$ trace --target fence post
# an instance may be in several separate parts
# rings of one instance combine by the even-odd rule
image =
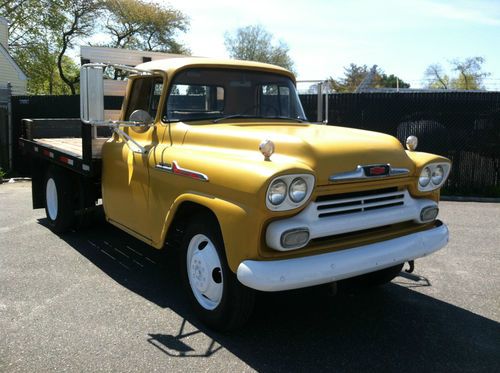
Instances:
[[[329,120],[329,86],[327,82],[325,82],[325,118],[323,122],[324,124],[328,124]]]
[[[321,82],[317,84],[317,92],[318,96],[317,105],[317,122],[320,123],[323,121],[323,83]]]

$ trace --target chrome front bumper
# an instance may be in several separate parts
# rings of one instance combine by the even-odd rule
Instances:
[[[443,223],[442,225],[428,230],[385,241],[349,249],[329,253],[290,259],[265,261],[246,260],[241,263],[237,270],[237,279],[246,286],[260,291],[280,291],[307,287],[336,281],[376,271],[428,255],[444,247],[448,243],[449,234],[447,226]]]

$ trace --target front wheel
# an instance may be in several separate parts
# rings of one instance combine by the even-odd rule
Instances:
[[[222,238],[218,224],[213,217],[207,214],[196,216],[187,227],[183,242],[183,252],[181,256],[181,270],[184,284],[194,309],[199,318],[211,328],[222,331],[232,330],[241,326],[246,322],[252,313],[254,302],[254,292],[240,283],[227,265]]]

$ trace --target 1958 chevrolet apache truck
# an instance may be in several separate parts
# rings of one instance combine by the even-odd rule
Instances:
[[[309,287],[364,275],[378,283],[388,282],[398,274],[404,263],[429,254],[445,246],[448,240],[447,226],[437,219],[439,191],[450,173],[451,161],[440,156],[415,151],[416,138],[409,137],[406,151],[396,138],[380,133],[311,123],[306,119],[296,91],[294,74],[277,66],[251,62],[197,58],[180,58],[144,63],[135,68],[115,65],[110,68],[125,70],[130,74],[119,121],[105,121],[103,111],[103,76],[109,65],[91,64],[81,67],[81,138],[34,138],[28,127],[20,143],[33,162],[33,208],[45,208],[48,221],[54,232],[60,233],[71,227],[75,220],[101,198],[107,221],[157,249],[163,249],[169,241],[182,252],[180,270],[194,308],[201,319],[215,329],[232,329],[244,323],[252,312],[255,290],[269,292]],[[112,129],[112,137],[98,138],[96,128],[104,126]]]

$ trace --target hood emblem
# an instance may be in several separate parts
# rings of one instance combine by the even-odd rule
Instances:
[[[392,168],[388,165],[372,165],[370,166],[363,166],[362,165],[365,176],[369,177],[374,176],[384,176],[389,174],[391,169]]]
[[[409,169],[403,168],[394,168],[389,164],[375,164],[371,165],[358,165],[355,170],[351,171],[334,174],[329,177],[329,181],[334,182],[345,181],[349,181],[374,178],[388,177],[393,176],[401,176],[406,175],[410,173]]]

